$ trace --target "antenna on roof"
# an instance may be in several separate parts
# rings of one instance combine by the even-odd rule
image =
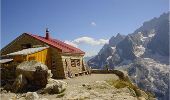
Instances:
[[[47,27],[46,30],[46,37],[44,38],[49,39],[49,31]]]

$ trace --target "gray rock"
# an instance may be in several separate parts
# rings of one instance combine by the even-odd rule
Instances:
[[[120,54],[121,59],[123,59],[134,60],[136,57],[134,53],[136,43],[135,45],[135,43],[132,37],[133,36],[128,35],[130,36],[128,36],[122,41],[117,45],[117,49],[119,56]]]
[[[109,44],[111,47],[115,46],[125,38],[125,36],[120,34],[119,32],[117,35],[110,38],[109,40]]]
[[[45,65],[39,62],[35,61],[26,61],[20,64],[16,67],[16,75],[20,75],[21,74],[26,78],[28,82],[32,82],[31,83],[27,83],[30,84],[33,86],[40,87],[45,87],[47,83],[48,71],[48,67]]]
[[[50,79],[52,78],[48,79],[48,83],[46,86],[41,92],[42,93],[57,94],[63,92],[66,90],[67,84],[66,82],[60,80]]]
[[[169,22],[168,16],[169,16],[167,13],[166,17],[167,15],[167,19],[164,19],[164,21],[162,21],[160,25],[159,24],[157,31],[156,29],[157,34],[155,36],[148,44],[148,48],[152,50],[153,53],[158,53],[164,56],[169,56],[169,36],[170,38],[169,31],[169,24],[168,20]]]
[[[48,70],[48,79],[52,77],[52,75],[51,70]]]

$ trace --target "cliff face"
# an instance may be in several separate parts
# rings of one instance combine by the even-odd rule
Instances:
[[[122,38],[117,39],[116,37],[112,37],[109,41],[109,44],[106,44],[100,51],[96,56],[88,61],[88,65],[93,67],[94,68],[102,69],[107,65],[111,68],[121,68],[128,71],[129,75],[133,77],[134,82],[138,81],[137,85],[142,88],[152,92],[156,94],[156,96],[160,99],[167,100],[163,98],[168,98],[168,93],[169,86],[168,81],[169,77],[168,76],[169,72],[165,71],[167,70],[170,71],[166,68],[169,68],[169,33],[169,13],[165,13],[160,16],[161,17],[151,19],[150,21],[144,22],[142,26],[133,32],[133,33],[126,36],[121,36],[123,35],[117,34]],[[138,64],[135,63],[139,62],[139,58],[142,62]],[[141,85],[143,84],[147,84],[147,86],[145,85]],[[135,76],[139,76],[140,77],[135,77]],[[156,68],[153,66],[157,66]],[[157,76],[162,76],[160,77]]]
[[[98,55],[97,55],[88,61],[88,65],[90,66],[94,66],[92,67],[95,68],[101,69],[106,65],[114,66],[114,64],[115,63],[118,64],[120,61],[120,56],[115,52],[117,52],[116,47],[123,39],[124,41],[125,36],[120,34],[119,32],[117,35],[117,36],[110,37],[112,38],[110,39],[108,44],[105,44],[101,50],[99,51]],[[113,63],[111,62],[115,62],[114,63]]]
[[[170,72],[169,65],[159,63],[154,60],[150,58],[140,58],[136,59],[130,63],[126,65],[117,66],[116,69],[119,69],[127,71],[132,81],[139,87],[147,91],[149,91],[153,93],[157,96],[158,99],[163,100],[168,100],[169,96],[170,95],[166,95],[169,94],[169,76]]]
[[[164,56],[169,56],[169,26],[168,19],[166,19],[162,21],[158,27],[156,31],[157,34],[153,37],[153,38],[148,44],[148,48],[152,50],[153,53],[158,53]]]

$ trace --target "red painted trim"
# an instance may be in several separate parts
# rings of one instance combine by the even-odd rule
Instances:
[[[28,33],[24,33],[30,36],[35,38],[36,39],[48,44],[56,48],[61,49],[63,53],[67,53],[80,54],[85,54],[85,52],[77,48],[67,44],[59,40],[50,38],[50,37],[47,39],[44,37],[32,34]]]

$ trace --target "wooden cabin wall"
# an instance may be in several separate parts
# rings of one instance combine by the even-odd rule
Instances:
[[[27,55],[27,61],[34,60],[38,61],[46,65],[47,65],[48,68],[51,69],[51,67],[50,63],[49,63],[51,59],[50,60],[50,56],[48,52],[49,52],[48,49],[48,48],[41,51],[31,54]]]
[[[25,55],[15,55],[17,56],[13,56],[13,61],[19,63],[20,63],[27,60]]]

